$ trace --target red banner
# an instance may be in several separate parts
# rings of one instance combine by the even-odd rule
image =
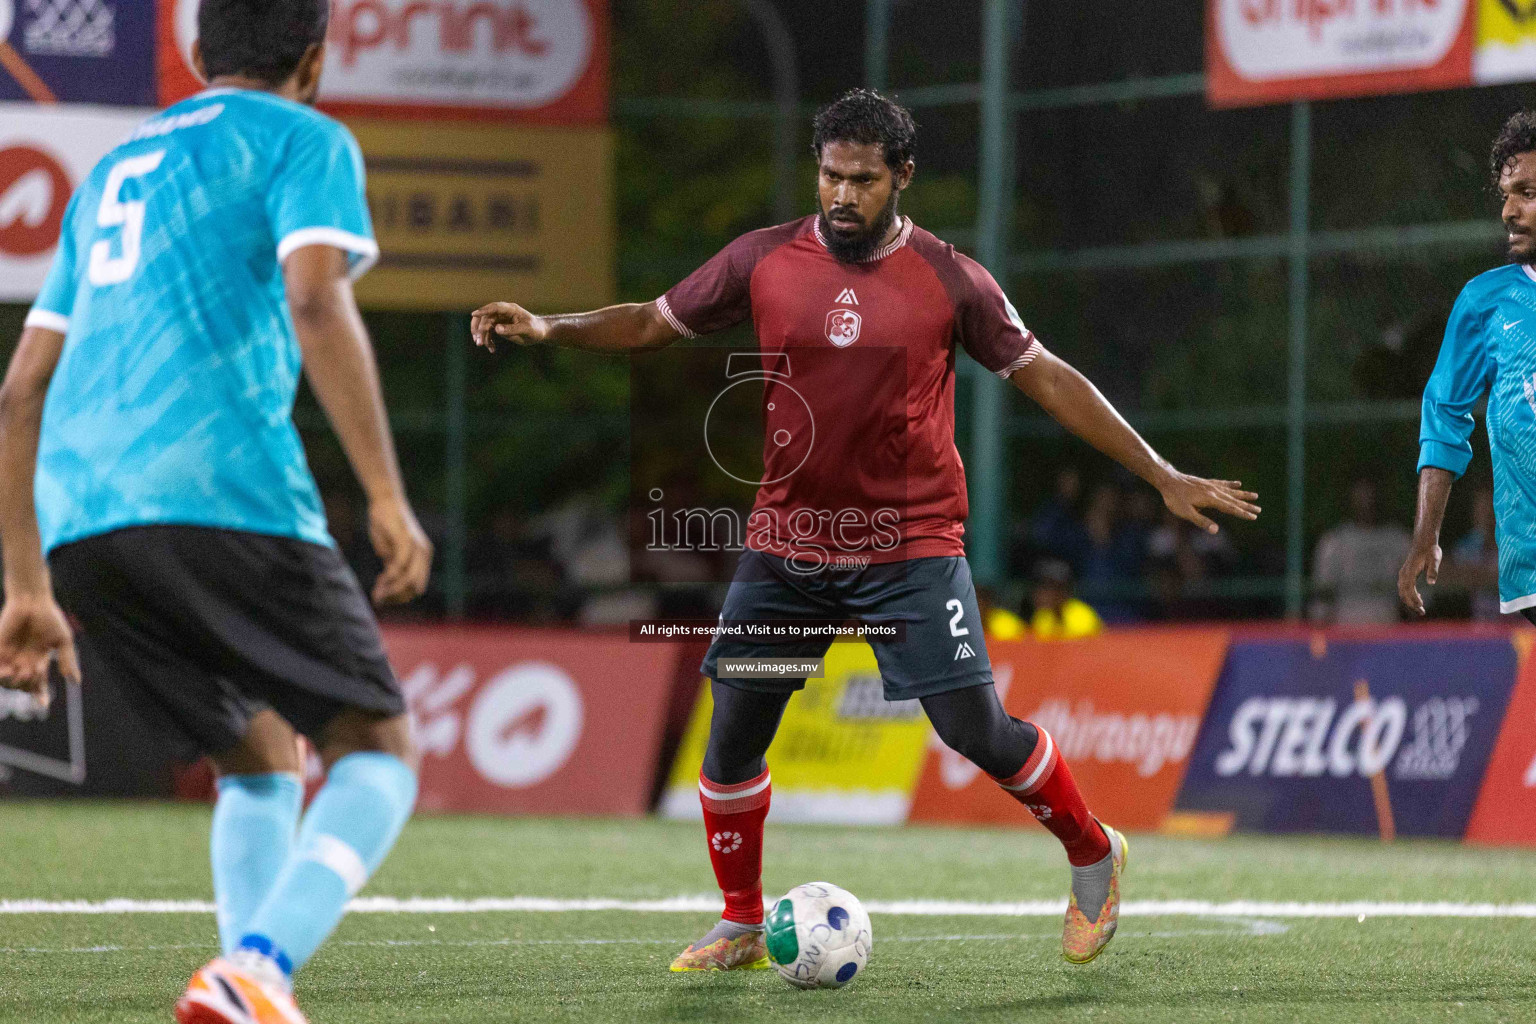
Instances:
[[[322,108],[339,116],[521,121],[549,124],[602,124],[607,119],[608,95],[609,16],[607,0],[440,0],[431,4],[404,0],[334,0],[321,93]],[[197,0],[159,0],[158,52],[160,101],[167,105],[185,98],[203,87],[191,69],[190,52],[196,33]]]
[[[1215,629],[1116,631],[1089,639],[1052,642],[1021,641],[989,643],[996,681],[1010,715],[1037,723],[1051,733],[1095,813],[1115,826],[1135,830],[1158,829],[1172,806],[1225,655],[1228,633]],[[1018,824],[1033,820],[1015,801],[966,760],[946,749],[931,750],[915,795],[909,821]]]
[[[1476,4],[1471,0],[1381,0],[1337,2],[1282,0],[1207,0],[1207,95],[1212,106],[1225,107],[1462,87],[1473,84],[1473,51]]]
[[[408,698],[423,758],[419,810],[433,811],[547,814],[638,815],[648,810],[678,653],[676,645],[629,643],[626,637],[563,632],[469,627],[399,626],[385,629],[385,645]]]
[[[1529,657],[1532,637],[1522,630],[1513,635],[1521,658],[1521,668],[1466,833],[1466,840],[1473,842],[1507,845],[1536,845],[1536,663]]]

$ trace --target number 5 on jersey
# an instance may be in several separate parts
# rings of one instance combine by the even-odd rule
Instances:
[[[112,256],[112,242],[109,238],[98,241],[92,246],[87,278],[94,287],[102,287],[124,283],[134,275],[140,259],[146,207],[144,200],[122,202],[121,193],[126,180],[152,174],[160,165],[167,151],[161,150],[126,159],[115,165],[108,174],[97,216],[98,227],[105,229],[121,228],[121,255]]]

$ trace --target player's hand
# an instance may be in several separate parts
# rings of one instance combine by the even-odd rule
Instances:
[[[497,302],[481,307],[472,314],[471,331],[476,344],[494,353],[498,339],[505,339],[519,345],[541,344],[547,336],[547,328],[543,320],[515,303]]]
[[[1398,593],[1403,603],[1418,616],[1426,615],[1425,603],[1417,587],[1418,577],[1423,574],[1427,585],[1436,585],[1443,552],[1435,540],[1424,542],[1415,540],[1399,573],[1398,582]]]
[[[372,599],[378,605],[402,604],[416,599],[425,591],[430,575],[433,547],[408,504],[402,498],[371,503],[369,510],[369,530],[371,542],[384,567],[373,588]]]
[[[80,683],[81,675],[73,637],[64,615],[50,593],[34,596],[20,595],[9,597],[0,613],[0,687],[29,692],[44,709],[50,702],[49,667],[56,656],[62,673],[69,682]]]
[[[1198,510],[1210,509],[1250,521],[1256,520],[1262,509],[1254,503],[1259,497],[1256,493],[1244,490],[1241,482],[1204,479],[1176,472],[1159,488],[1165,504],[1174,514],[1211,534],[1219,532],[1218,525]]]

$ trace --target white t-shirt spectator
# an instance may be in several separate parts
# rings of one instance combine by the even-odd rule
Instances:
[[[1316,549],[1313,585],[1319,596],[1313,607],[1313,619],[1344,624],[1375,624],[1394,623],[1400,621],[1397,575],[1410,547],[1410,533],[1401,526],[1390,524],[1364,525],[1349,521],[1323,534]]]

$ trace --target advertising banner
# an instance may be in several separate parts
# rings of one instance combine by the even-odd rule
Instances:
[[[1477,42],[1473,60],[1473,79],[1476,84],[1492,84],[1536,80],[1536,0],[1477,0],[1478,10]]]
[[[356,287],[360,303],[377,308],[470,310],[497,298],[554,308],[589,308],[610,303],[616,288],[614,274],[613,148],[611,133],[605,128],[502,126],[494,130],[457,123],[439,124],[352,119],[347,122],[362,146],[368,166],[368,195],[383,259]]]
[[[146,107],[156,104],[155,53],[155,9],[148,0],[0,0],[0,101],[92,103]]]
[[[1471,85],[1474,30],[1479,0],[1207,0],[1207,96],[1213,106],[1224,107],[1460,87]],[[1520,7],[1526,0],[1509,0]]]
[[[1536,845],[1536,662],[1529,657],[1532,635],[1521,631],[1513,636],[1520,643],[1521,667],[1466,833],[1467,840],[1478,843]]]
[[[886,702],[874,653],[864,642],[836,642],[826,654],[824,679],[808,679],[805,689],[790,700],[777,735],[767,754],[773,785],[770,819],[777,821],[853,824],[899,824],[906,819],[930,729],[918,701]],[[706,681],[680,748],[659,810],[665,817],[688,820],[701,818],[698,785],[713,707]],[[650,645],[637,644],[633,650],[643,650]]]
[[[0,301],[28,302],[37,295],[52,261],[67,205],[76,186],[105,154],[126,138],[153,110],[98,107],[48,107],[27,103],[0,103]]]
[[[607,121],[609,18],[607,0],[334,0],[321,95],[322,108],[339,115],[366,115],[402,118],[483,120],[500,119],[555,124],[600,124]],[[191,68],[190,51],[196,36],[197,0],[156,0],[160,14],[159,51],[161,101],[169,105],[202,88]]]
[[[1201,731],[1178,801],[1179,811],[1230,815],[1238,829],[1279,832],[1326,831],[1367,834],[1462,837],[1516,678],[1516,652],[1508,636],[1326,640],[1320,635],[1313,639],[1235,641]]]
[[[1210,629],[1116,631],[1091,638],[1061,642],[1014,641],[989,643],[995,680],[1010,714],[1045,728],[1058,745],[1095,814],[1123,829],[1143,830],[1160,828],[1173,803],[1227,647],[1227,632]],[[934,739],[910,812],[912,821],[1023,825],[1034,820],[984,773]]]
[[[632,645],[622,636],[483,628],[393,626],[384,630],[387,650],[408,697],[423,758],[418,806],[425,811],[539,814],[638,815],[648,810],[666,706],[678,652],[672,645]]]

